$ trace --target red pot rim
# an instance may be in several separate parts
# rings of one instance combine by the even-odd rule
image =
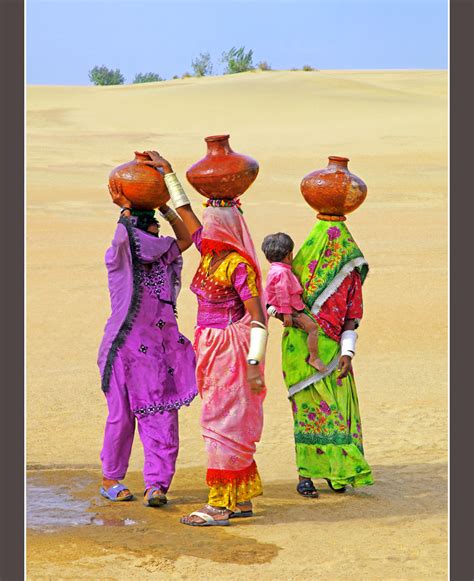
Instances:
[[[228,140],[230,138],[230,134],[220,134],[222,135],[217,135],[209,136],[205,138],[205,142],[207,143],[211,142]]]
[[[331,161],[349,162],[350,160],[349,158],[340,156],[330,156],[327,158]]]

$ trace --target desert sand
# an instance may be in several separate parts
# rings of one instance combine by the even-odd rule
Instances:
[[[27,106],[27,459],[31,489],[68,495],[83,506],[86,516],[75,525],[28,530],[28,579],[294,579],[438,579],[447,575],[447,76],[446,71],[271,71],[116,87],[28,87]],[[96,366],[96,352],[110,308],[103,257],[112,237],[118,213],[108,197],[107,178],[111,168],[132,158],[134,150],[156,149],[169,158],[199,213],[203,199],[186,184],[185,169],[205,154],[204,136],[230,132],[233,149],[259,159],[260,175],[241,201],[257,248],[268,232],[281,230],[292,234],[298,248],[316,219],[298,192],[304,174],[326,165],[328,155],[349,156],[351,169],[368,183],[368,199],[348,220],[348,225],[372,267],[364,288],[365,312],[354,363],[365,435],[366,455],[373,468],[376,485],[337,496],[320,483],[321,498],[313,502],[297,495],[291,415],[280,367],[281,324],[270,322],[265,428],[257,456],[266,493],[256,501],[256,517],[223,529],[197,529],[180,525],[177,518],[205,500],[205,454],[199,428],[200,401],[180,413],[181,449],[168,507],[158,510],[146,509],[138,502],[110,506],[98,496],[99,458],[106,407]],[[180,330],[192,338],[197,304],[188,287],[199,257],[193,248],[185,254],[183,289],[178,304]],[[142,448],[137,436],[127,482],[140,497]]]

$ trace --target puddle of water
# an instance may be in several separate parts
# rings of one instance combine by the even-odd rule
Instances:
[[[138,523],[131,519],[118,519],[92,517],[92,524],[100,526],[132,526]]]
[[[86,500],[80,500],[73,498],[65,487],[40,485],[30,481],[27,485],[27,525],[29,529],[45,532],[53,532],[60,528],[89,525],[106,526],[130,526],[138,523],[130,519],[110,518],[99,517],[89,512],[90,502]]]

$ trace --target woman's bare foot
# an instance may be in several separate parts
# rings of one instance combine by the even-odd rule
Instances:
[[[225,508],[214,507],[210,505],[206,504],[201,508],[197,511],[208,515],[212,517],[215,521],[224,521],[228,520],[230,515],[232,511]],[[180,519],[180,522],[184,524],[189,524],[193,523],[197,524],[201,524],[206,521],[200,517],[196,515],[186,515]]]
[[[106,491],[113,486],[119,484],[119,480],[113,480],[103,477],[102,483],[104,488]],[[129,489],[124,489],[117,494],[117,498],[128,497],[131,493]]]

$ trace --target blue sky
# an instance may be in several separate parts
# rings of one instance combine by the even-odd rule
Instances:
[[[191,62],[200,52],[210,51],[216,73],[222,72],[221,54],[233,46],[243,46],[254,51],[254,63],[264,59],[275,69],[287,69],[308,64],[320,69],[447,69],[447,2],[443,0],[200,0],[27,0],[27,82],[31,84],[64,85],[89,85],[88,72],[95,65],[104,65],[121,70],[129,83],[137,72],[155,72],[166,78],[192,71]]]

